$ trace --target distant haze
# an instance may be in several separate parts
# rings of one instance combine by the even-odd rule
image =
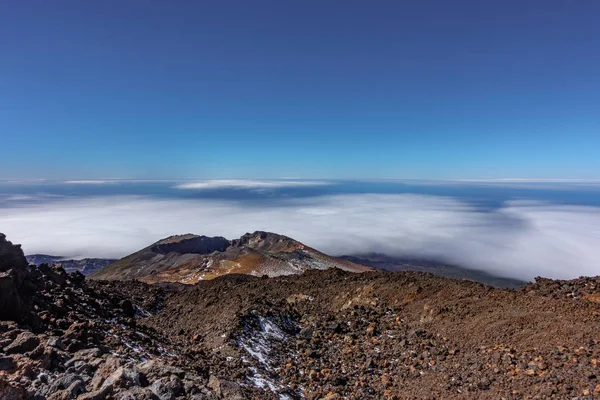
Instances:
[[[482,209],[465,200],[455,197],[412,194],[341,193],[306,197],[281,197],[274,201],[243,201],[232,199],[180,198],[133,195],[45,197],[33,202],[19,202],[0,208],[0,229],[14,242],[22,244],[26,253],[56,254],[68,257],[119,258],[169,235],[188,233],[224,236],[231,239],[253,230],[265,230],[287,235],[319,250],[335,255],[377,252],[397,256],[407,256],[441,260],[514,278],[529,279],[539,275],[555,278],[572,278],[582,275],[600,275],[600,208],[591,206],[556,204],[540,201],[505,201],[500,208]]]

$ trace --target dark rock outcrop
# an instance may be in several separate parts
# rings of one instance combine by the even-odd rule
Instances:
[[[289,251],[293,251],[300,248],[304,248],[305,246],[299,242],[286,236],[263,231],[256,231],[252,233],[246,233],[238,239],[232,241],[232,247],[248,247],[257,250],[273,252]]]
[[[213,237],[189,235],[185,235],[181,238],[175,237],[168,238],[157,243],[151,247],[151,251],[160,254],[167,254],[173,252],[184,254],[209,254],[218,251],[225,251],[230,244],[229,240],[222,237]]]
[[[14,245],[9,241],[6,240],[6,236],[0,232],[0,320],[7,320],[20,321],[26,319],[30,313],[33,294],[33,289],[27,279],[29,271],[28,264],[22,251],[20,245]]]

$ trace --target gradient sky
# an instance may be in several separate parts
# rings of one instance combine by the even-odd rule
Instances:
[[[76,179],[107,178],[272,178],[291,177],[314,178],[600,178],[600,1],[323,1],[211,1],[31,1],[25,0],[0,3],[0,179],[29,178]]]

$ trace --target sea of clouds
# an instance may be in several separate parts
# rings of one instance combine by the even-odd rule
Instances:
[[[27,202],[5,202],[0,209],[0,230],[13,242],[22,244],[26,254],[40,253],[70,257],[119,258],[172,234],[193,233],[234,238],[251,231],[262,230],[284,234],[332,255],[377,252],[395,256],[408,256],[439,260],[504,276],[529,280],[536,276],[566,279],[584,275],[600,275],[600,208],[560,205],[538,202],[508,202],[493,211],[479,209],[465,201],[456,198],[407,194],[341,194],[300,199],[290,198],[266,204],[228,200],[158,198],[140,196],[117,196],[46,198]]]

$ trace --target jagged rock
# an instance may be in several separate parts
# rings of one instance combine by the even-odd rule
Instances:
[[[125,389],[136,386],[147,386],[148,384],[146,377],[141,373],[139,371],[136,366],[126,367],[120,367],[109,376],[106,379],[102,385],[102,388],[111,388],[111,391],[120,388],[125,388]]]
[[[20,245],[14,245],[9,241],[6,240],[6,236],[2,233],[0,233],[0,273],[14,268],[19,269],[25,269],[29,266]]]
[[[66,389],[74,383],[82,380],[81,376],[74,374],[66,374],[61,377],[53,381],[49,389],[50,394],[51,393]]]
[[[80,285],[85,281],[85,275],[78,271],[75,271],[70,274],[70,278],[69,278],[74,284],[79,286]]]
[[[239,385],[233,382],[221,379],[213,375],[210,378],[207,386],[215,391],[216,395],[221,398],[233,400],[244,400],[247,398],[244,394]]]
[[[16,365],[13,358],[11,357],[6,357],[0,356],[0,371],[14,370],[13,369],[17,366]]]
[[[68,400],[75,399],[81,394],[85,393],[85,385],[81,378],[72,381],[64,390],[58,390],[52,386],[48,393],[50,393],[46,398],[46,400]]]
[[[38,267],[38,271],[42,273],[46,278],[61,286],[64,286],[67,280],[67,275],[63,268],[58,265],[49,266],[48,264],[42,264]]]
[[[173,375],[181,379],[185,378],[185,371],[180,368],[175,367],[161,364],[155,360],[151,360],[143,363],[138,366],[139,370],[143,373],[150,378],[157,378],[168,377]]]
[[[101,356],[103,353],[101,349],[96,347],[92,348],[78,351],[73,354],[73,359],[76,360],[84,360],[88,361],[93,358],[97,358]]]
[[[115,400],[157,400],[160,398],[154,394],[151,389],[147,388],[135,387],[126,391],[116,394],[114,397]]]
[[[209,254],[216,251],[223,251],[230,245],[230,241],[222,237],[213,237],[190,235],[185,235],[167,238],[155,244],[151,248],[152,251],[160,254],[166,254],[171,252],[198,254]]]
[[[152,383],[151,388],[152,392],[161,400],[171,400],[183,394],[184,394],[184,388],[180,379],[174,376],[167,378],[161,378],[157,380]]]
[[[27,331],[18,335],[12,343],[8,346],[4,348],[4,352],[7,354],[25,353],[34,349],[41,343],[38,337],[32,333]]]
[[[6,236],[0,232],[0,320],[24,321],[30,314],[33,292],[31,286],[26,280],[28,269],[28,264],[19,245],[14,245],[9,241],[6,240]]]
[[[100,389],[105,380],[118,368],[123,364],[121,359],[113,356],[109,356],[104,363],[99,366],[95,373],[91,382],[91,385],[94,390]]]
[[[0,375],[0,399],[5,400],[25,400],[29,397],[27,392],[24,388],[16,387],[12,385],[8,382]]]
[[[106,400],[107,396],[111,393],[111,388],[109,387],[103,387],[101,389],[86,393],[82,394],[77,397],[77,400]]]
[[[126,300],[121,301],[120,306],[124,313],[126,317],[131,318],[135,316],[136,312],[132,302],[130,300],[126,299]]]

